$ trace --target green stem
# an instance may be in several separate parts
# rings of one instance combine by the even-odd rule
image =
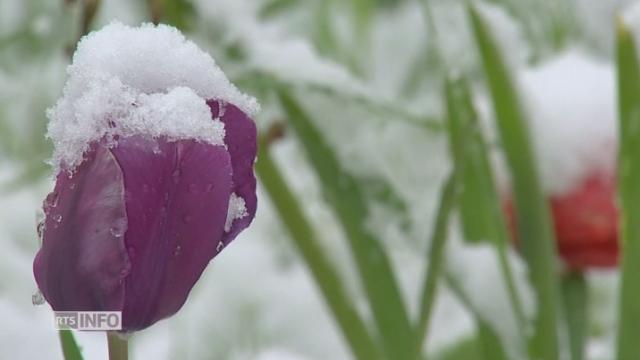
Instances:
[[[108,348],[109,360],[128,360],[128,340],[123,339],[116,334],[111,332],[107,332],[107,338]]]
[[[564,307],[570,344],[571,360],[582,360],[584,357],[584,348],[586,331],[588,326],[588,314],[587,310],[588,302],[588,295],[586,283],[584,276],[582,272],[571,272],[564,275],[562,279],[561,285],[563,293]]]
[[[380,359],[376,343],[369,333],[364,322],[351,301],[343,283],[317,239],[310,223],[304,214],[298,202],[281,174],[266,148],[266,141],[260,141],[258,161],[255,166],[262,184],[265,188],[284,225],[302,256],[334,316],[355,357],[360,360]]]
[[[59,336],[61,345],[64,359],[67,360],[82,360],[83,358],[79,348],[77,344],[71,331],[69,330],[59,330]]]

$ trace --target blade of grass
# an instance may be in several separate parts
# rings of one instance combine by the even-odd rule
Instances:
[[[619,301],[618,326],[617,359],[622,360],[636,359],[640,353],[640,342],[638,338],[640,331],[640,283],[637,278],[640,273],[640,185],[640,138],[640,75],[637,54],[633,36],[621,20],[618,20],[617,39],[617,65],[620,136],[619,169],[619,197],[621,201],[621,220],[622,270]]]
[[[571,272],[564,275],[561,282],[564,302],[564,309],[569,337],[571,360],[582,360],[584,356],[585,337],[588,325],[587,309],[588,301],[587,287],[584,275],[580,272]]]
[[[417,326],[416,333],[416,338],[419,344],[418,351],[422,351],[422,345],[427,336],[433,306],[440,276],[443,270],[444,264],[444,256],[450,215],[454,206],[459,180],[459,174],[455,167],[452,173],[447,180],[441,192],[438,212],[437,212],[429,249],[427,271],[424,280],[421,300],[420,315]]]
[[[526,320],[520,298],[518,294],[512,270],[507,257],[508,236],[488,156],[488,149],[478,125],[477,115],[472,99],[468,83],[463,76],[456,80],[447,75],[445,81],[444,92],[446,99],[450,151],[455,163],[459,165],[462,188],[458,198],[458,203],[465,240],[471,242],[489,241],[495,249],[505,285],[523,343],[527,340],[523,330],[526,326]],[[478,329],[486,359],[506,359],[500,340],[486,324],[478,320]],[[476,314],[476,318],[481,319],[481,314]]]
[[[69,330],[59,330],[59,336],[61,345],[64,359],[67,360],[82,360],[83,358],[80,349],[77,344],[74,338],[73,333]]]
[[[535,322],[535,333],[530,342],[530,349],[532,357],[548,360],[557,359],[559,355],[557,330],[557,307],[559,296],[556,266],[555,244],[550,214],[540,185],[534,158],[527,129],[527,122],[506,64],[503,59],[486,23],[473,5],[469,5],[468,10],[473,32],[482,60],[486,77],[492,97],[498,127],[512,181],[512,188],[515,200],[518,230],[522,253],[528,265],[531,282],[535,290],[537,310]]]
[[[266,190],[283,223],[301,254],[341,330],[355,357],[360,360],[379,359],[376,343],[371,336],[367,328],[348,295],[341,279],[322,248],[308,220],[305,216],[295,196],[289,188],[269,153],[265,141],[260,140],[258,160],[255,167],[262,184]]]
[[[440,40],[436,22],[428,0],[421,0],[421,7],[425,23],[429,31],[431,41],[427,49],[431,49],[436,64],[445,69],[443,79],[447,113],[447,127],[451,154],[459,173],[461,189],[457,199],[465,241],[491,241],[496,250],[510,301],[520,331],[525,328],[526,322],[507,255],[507,235],[501,212],[500,200],[497,195],[488,158],[488,151],[481,133],[477,127],[477,115],[471,99],[471,92],[463,75],[457,82],[450,75],[450,62],[446,60],[440,45]],[[467,301],[467,308],[473,313],[477,326],[477,335],[484,359],[499,360],[507,359],[501,340],[495,333],[491,326],[484,321],[482,315]],[[525,343],[524,333],[519,335]],[[425,342],[426,338],[417,338]],[[464,295],[459,291],[458,296]]]
[[[501,201],[497,191],[488,155],[489,151],[479,126],[477,113],[472,101],[472,97],[467,80],[462,77],[457,80],[447,77],[445,81],[445,93],[447,106],[450,149],[455,162],[460,164],[462,189],[459,196],[459,205],[465,240],[474,242],[485,241],[491,242],[495,247],[509,297],[520,331],[526,327],[526,320],[521,300],[516,287],[513,272],[508,260],[509,237],[502,211]],[[524,341],[524,332],[522,336]]]
[[[412,359],[416,356],[413,332],[403,300],[388,257],[378,238],[366,228],[368,208],[360,189],[352,177],[343,169],[336,155],[325,141],[321,134],[313,125],[312,121],[297,102],[285,89],[280,89],[279,94],[280,101],[291,125],[299,139],[322,185],[324,194],[328,202],[332,207],[346,234],[381,338],[382,346],[388,358],[400,360]]]

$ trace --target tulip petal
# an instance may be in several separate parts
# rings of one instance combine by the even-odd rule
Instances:
[[[565,194],[552,197],[551,206],[558,243],[558,249],[568,267],[572,269],[581,269],[597,267],[615,267],[618,262],[619,247],[618,242],[618,223],[619,215],[616,203],[616,179],[609,175],[596,173],[585,178],[582,184]]]
[[[253,169],[257,152],[257,131],[254,121],[233,104],[211,99],[208,103],[211,109],[213,118],[219,118],[225,125],[225,142],[231,157],[231,162],[233,169],[233,187],[232,192],[244,199],[247,215],[234,221],[229,231],[225,233],[223,240],[226,245],[237,236],[241,231],[249,226],[255,215],[257,206],[256,185],[256,180]]]
[[[191,289],[211,259],[217,254],[224,229],[231,186],[231,164],[229,155],[224,147],[188,140],[170,142],[164,139],[149,140],[138,137],[120,139],[112,151],[123,170],[126,193],[126,205],[129,221],[125,240],[132,264],[131,273],[126,281],[126,300],[123,316],[123,324],[126,331],[142,329],[177,312],[184,303]]]
[[[64,170],[58,175],[55,188],[45,201],[44,208],[46,216],[43,232],[43,244],[34,261],[34,273],[39,289],[55,311],[113,311],[120,310],[124,301],[124,279],[130,270],[130,264],[124,243],[123,235],[127,222],[124,198],[124,187],[121,169],[109,150],[101,144],[94,144],[82,163],[70,177]]]

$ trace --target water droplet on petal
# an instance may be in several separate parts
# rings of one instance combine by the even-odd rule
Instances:
[[[116,221],[114,225],[109,229],[110,234],[115,237],[118,238],[123,236],[126,231],[127,225],[126,221],[122,219]]]
[[[216,249],[217,252],[220,252],[224,246],[224,245],[223,241],[220,241],[217,246]]]
[[[150,186],[147,184],[143,184],[143,185],[142,189],[144,193],[148,193],[150,190]]]
[[[197,184],[193,183],[192,182],[189,186],[189,192],[193,194],[197,194],[198,192],[198,188]]]
[[[177,245],[174,250],[173,256],[178,256],[180,254],[181,250],[181,246],[179,245]]]
[[[212,183],[210,183],[206,185],[206,192],[211,192],[215,187],[216,186]]]
[[[60,223],[62,220],[62,216],[61,214],[57,214],[53,216],[53,220],[58,223]]]
[[[74,188],[75,190],[76,185],[75,183],[71,183],[70,185],[69,183],[69,189],[73,190]]]
[[[54,192],[49,194],[45,200],[44,205],[44,209],[45,213],[47,213],[53,208],[57,206],[59,198],[58,192]]]
[[[32,295],[32,303],[34,306],[43,305],[45,302],[45,300],[43,295],[39,289]]]

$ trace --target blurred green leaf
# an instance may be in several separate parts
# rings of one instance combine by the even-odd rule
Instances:
[[[77,344],[74,338],[73,333],[69,330],[60,330],[59,335],[62,348],[63,355],[65,360],[82,360],[83,358],[81,352],[81,350]]]
[[[488,0],[506,11],[519,27],[525,40],[530,47],[532,60],[537,61],[555,53],[571,45],[580,35],[580,29],[576,14],[578,13],[577,1],[540,0],[536,1],[504,0]]]
[[[162,22],[176,27],[181,30],[186,31],[190,31],[194,23],[193,21],[197,14],[194,4],[189,0],[147,0],[147,4],[150,18],[154,23]]]
[[[428,330],[440,277],[444,267],[444,261],[445,247],[448,236],[449,218],[454,206],[460,178],[459,169],[455,166],[452,173],[449,177],[440,193],[439,206],[434,225],[429,247],[427,268],[422,288],[420,304],[420,313],[416,331],[416,339],[418,339],[418,344],[422,345],[428,334]],[[417,347],[421,350],[422,346]]]
[[[411,225],[411,220],[409,216],[409,210],[406,203],[387,180],[379,176],[366,176],[368,177],[357,176],[356,181],[363,190],[363,194],[365,195],[369,202],[381,204],[399,218],[400,222],[400,226],[403,231],[408,231]]]
[[[520,298],[517,292],[513,275],[507,256],[508,236],[502,212],[501,202],[497,192],[489,159],[489,150],[485,143],[478,121],[478,116],[472,101],[472,97],[467,80],[462,77],[456,80],[446,76],[444,89],[448,119],[448,131],[451,154],[461,173],[461,190],[457,200],[465,240],[471,242],[488,242],[494,246],[512,307],[521,331],[526,326],[526,322]],[[502,344],[490,330],[478,320],[482,343],[498,341],[496,346],[483,347],[484,349],[501,348]],[[496,359],[500,355],[492,354],[488,359]],[[481,314],[475,314],[477,319],[481,319]]]
[[[259,14],[260,18],[266,19],[271,18],[286,12],[295,6],[299,4],[300,0],[270,0],[265,3],[260,9]]]
[[[424,114],[417,113],[408,109],[400,100],[393,101],[388,99],[384,99],[329,85],[302,81],[283,79],[279,75],[259,70],[245,71],[239,76],[232,78],[233,82],[244,88],[254,89],[265,94],[272,92],[273,88],[285,88],[290,92],[313,91],[325,95],[342,104],[357,106],[378,116],[362,119],[362,121],[374,120],[387,121],[398,121],[410,124],[428,132],[439,132],[445,130],[442,121],[438,118]]]
[[[446,77],[444,92],[446,96],[450,150],[455,163],[460,165],[462,189],[459,196],[458,201],[465,240],[473,242],[487,241],[493,244],[497,252],[501,268],[514,311],[521,328],[527,326],[520,298],[517,292],[512,270],[508,261],[509,234],[506,226],[500,197],[496,188],[493,172],[489,159],[490,152],[479,125],[477,113],[472,101],[472,96],[469,85],[466,79],[462,77],[456,80]]]
[[[636,359],[640,353],[640,342],[638,338],[640,331],[640,283],[637,278],[640,273],[640,185],[640,127],[640,71],[634,38],[622,20],[618,20],[617,39],[617,70],[618,90],[620,150],[619,155],[619,197],[621,201],[621,220],[622,270],[619,301],[617,356],[617,360],[627,360]]]
[[[0,195],[18,190],[25,187],[33,184],[47,175],[50,169],[50,168],[46,163],[38,161],[23,161],[18,163],[19,165],[15,175],[5,182],[0,182]]]
[[[571,360],[584,360],[585,340],[588,328],[588,292],[586,280],[584,274],[576,272],[571,272],[564,275],[561,282],[563,294],[565,316],[567,320],[567,329],[569,337]]]
[[[281,103],[288,116],[288,120],[295,131],[321,183],[325,197],[335,212],[346,234],[370,304],[384,350],[388,358],[401,360],[415,358],[415,345],[412,329],[404,303],[388,257],[379,240],[366,226],[368,210],[361,189],[352,177],[340,164],[336,155],[313,124],[311,120],[298,103],[286,90],[282,89],[279,94]]]
[[[376,344],[352,302],[339,275],[320,244],[311,226],[295,196],[289,188],[270,155],[264,140],[260,140],[258,160],[256,164],[256,170],[280,217],[309,268],[314,278],[356,358],[360,360],[378,359],[379,355]]]
[[[557,307],[560,295],[558,288],[555,247],[555,243],[548,206],[540,185],[527,127],[527,121],[508,69],[486,23],[476,8],[470,4],[468,10],[474,36],[483,62],[485,74],[491,94],[499,132],[511,177],[516,211],[517,227],[522,253],[528,265],[531,282],[536,291],[537,317],[535,323],[535,334],[530,344],[530,349],[533,357],[551,360],[558,358],[558,344]]]
[[[479,360],[483,358],[479,355],[481,351],[480,349],[481,345],[479,342],[477,337],[469,337],[458,342],[453,345],[446,348],[432,357],[435,360]]]

